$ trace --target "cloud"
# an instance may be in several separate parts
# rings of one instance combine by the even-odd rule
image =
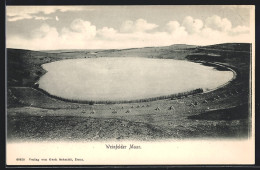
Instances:
[[[194,19],[190,16],[186,16],[188,17],[185,17],[183,22],[182,25],[184,26],[188,33],[193,34],[198,32],[202,29],[203,25],[203,21],[198,19]]]
[[[138,19],[134,22],[130,20],[128,20],[122,23],[120,30],[120,32],[143,32],[152,30],[158,27],[159,26],[153,23],[148,23],[146,20],[142,19]]]
[[[241,34],[245,34],[250,33],[250,28],[246,26],[240,26],[240,25],[236,27],[231,30],[230,29],[230,34],[234,35]]]
[[[56,29],[57,28],[51,27],[47,24],[44,24],[42,25],[38,28],[32,31],[31,36],[34,39],[44,38],[50,35],[53,35],[58,36],[58,33]]]
[[[37,20],[44,20],[53,19],[50,17],[41,17],[35,16],[34,19]]]
[[[205,22],[205,25],[210,28],[222,31],[229,31],[232,27],[232,23],[226,18],[222,18],[216,15],[214,15],[212,16],[207,18]]]
[[[95,10],[89,7],[77,6],[45,6],[44,8],[41,6],[7,6],[6,11],[7,21],[13,22],[16,21],[26,19],[37,19],[36,13],[37,14],[42,13],[46,15],[51,14],[57,11],[65,12],[70,11],[76,11],[91,10]]]
[[[185,27],[181,26],[179,22],[177,21],[169,21],[166,26],[168,31],[170,32],[171,36],[177,39],[181,38],[185,38],[188,34],[185,29]]]
[[[168,30],[171,31],[175,31],[179,29],[180,29],[180,25],[178,21],[169,21],[167,24]]]
[[[76,49],[81,48],[92,47],[89,45],[93,43],[97,33],[96,26],[92,25],[89,21],[85,21],[81,19],[76,19],[71,23],[69,28],[66,27],[62,28],[61,32],[57,38],[57,46],[59,46],[59,49],[70,48]]]
[[[75,48],[75,49],[88,47],[93,41],[96,35],[96,26],[92,25],[89,21],[85,21],[81,19],[75,19],[70,25],[70,27],[64,27],[59,33],[55,27],[52,27],[47,24],[43,24],[38,28],[32,31],[31,32],[31,37],[26,39],[21,36],[12,36],[8,37],[7,41],[7,45],[8,44],[15,47],[16,48],[26,48],[30,47],[30,49],[36,49],[40,50],[47,49],[68,49]]]
[[[177,21],[169,21],[166,25],[162,26],[164,31],[156,31],[153,29],[159,26],[141,19],[134,22],[126,21],[123,23],[125,27],[124,33],[121,28],[117,29],[109,27],[104,27],[99,29],[94,25],[91,22],[80,19],[76,19],[67,26],[58,31],[56,28],[44,23],[38,28],[30,32],[31,36],[30,38],[25,38],[20,35],[7,36],[7,48],[18,48],[36,50],[59,49],[109,49],[142,47],[153,46],[165,46],[175,44],[207,45],[211,44],[233,42],[252,42],[250,28],[243,26],[238,26],[234,28],[224,29],[206,26],[202,26],[201,22],[195,19],[188,17],[187,16],[181,24]],[[219,21],[224,21],[221,17]],[[147,30],[154,30],[152,32]],[[213,19],[217,17],[213,17]]]
[[[114,39],[118,33],[117,30],[113,29],[115,28],[103,27],[102,29],[98,30],[98,31],[97,33],[100,38],[109,39]]]
[[[15,21],[26,19],[31,19],[40,20],[44,20],[53,19],[50,17],[36,16],[29,15],[26,15],[22,16],[16,16],[8,17],[8,21],[12,22]]]
[[[31,19],[34,17],[30,15],[26,15],[20,16],[22,15],[18,15],[16,16],[11,16],[7,17],[7,21],[11,21],[10,22],[26,19]]]
[[[72,22],[70,26],[71,30],[75,32],[79,33],[86,37],[90,38],[95,36],[96,34],[96,26],[92,25],[89,21],[85,21],[81,19],[77,19],[73,21]]]
[[[38,50],[45,49],[54,49],[58,47],[59,47],[60,42],[59,41],[59,34],[56,28],[52,27],[51,27],[47,24],[43,24],[38,28],[32,31],[31,33],[31,37],[29,38],[25,38],[21,36],[12,36],[8,37],[7,42],[7,44],[15,47],[16,48],[20,48],[25,49],[29,47],[29,49],[40,49]]]

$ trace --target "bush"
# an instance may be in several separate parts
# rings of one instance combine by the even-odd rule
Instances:
[[[94,101],[90,101],[89,104],[90,105],[94,105],[96,103]]]

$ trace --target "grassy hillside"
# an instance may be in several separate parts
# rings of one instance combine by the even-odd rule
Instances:
[[[7,49],[7,58],[8,88],[7,92],[8,102],[8,139],[49,140],[57,139],[66,140],[131,139],[137,139],[146,140],[166,138],[226,137],[247,138],[250,133],[251,118],[250,105],[250,76],[251,44],[242,43],[229,43],[206,46],[190,46],[181,44],[163,47],[155,47],[124,49],[100,50],[72,50],[38,51],[11,49]],[[45,63],[66,59],[87,58],[96,58],[99,57],[137,57],[160,58],[183,60],[200,63],[214,68],[223,71],[230,68],[236,72],[236,78],[226,85],[216,90],[207,93],[190,95],[185,96],[178,99],[166,99],[148,102],[109,104],[100,105],[96,104],[92,105],[62,101],[51,97],[34,88],[34,84],[46,71],[42,69],[41,65]]]

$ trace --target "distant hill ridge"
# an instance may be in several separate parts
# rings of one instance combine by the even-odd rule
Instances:
[[[244,51],[250,51],[251,45],[251,43],[225,43],[221,44],[217,44],[204,46],[199,46],[202,48],[209,48],[223,50],[229,50]]]
[[[172,44],[174,45],[167,46],[175,49],[181,49],[190,48],[194,48],[199,46],[194,45],[180,44]]]
[[[223,44],[218,44],[201,46],[197,45],[179,44],[174,44],[169,46],[151,47],[132,48],[122,49],[78,49],[54,50],[33,50],[23,49],[7,48],[7,50],[21,50],[18,52],[23,52],[21,51],[27,52],[32,51],[39,52],[54,53],[61,52],[59,53],[68,52],[74,52],[87,51],[91,52],[96,51],[118,51],[135,49],[152,48],[168,48],[172,50],[183,49],[199,48],[203,48],[225,50],[232,50],[245,51],[249,51],[251,47],[251,43],[221,43]]]

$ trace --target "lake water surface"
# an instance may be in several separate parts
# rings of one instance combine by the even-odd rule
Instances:
[[[39,79],[39,87],[44,90],[53,95],[68,99],[81,100],[94,100],[98,101],[113,100],[128,100],[149,98],[189,91],[199,88],[203,88],[205,90],[213,89],[224,84],[233,78],[233,71],[219,71],[211,67],[204,66],[200,64],[181,60],[163,59],[136,58],[128,57],[125,58],[115,57],[105,58],[73,59],[59,61],[45,64],[42,66],[48,72]]]

